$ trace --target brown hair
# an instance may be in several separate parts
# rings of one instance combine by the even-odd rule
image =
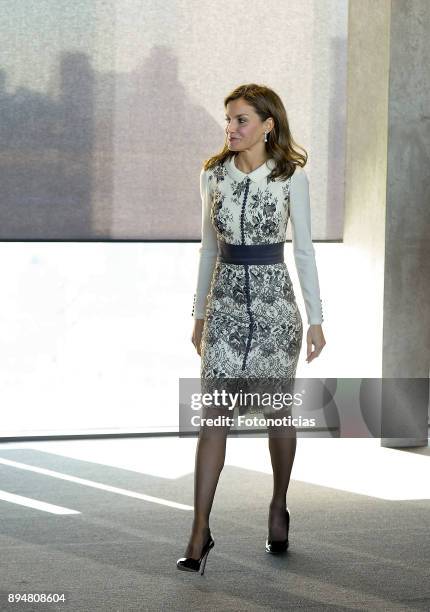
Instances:
[[[280,97],[271,88],[252,83],[238,86],[224,100],[224,108],[230,101],[242,98],[252,106],[263,122],[271,116],[274,121],[274,125],[268,135],[265,145],[268,158],[273,158],[276,164],[268,177],[273,180],[277,178],[286,179],[293,174],[296,165],[305,166],[308,156],[305,150],[293,140],[290,130],[286,110]],[[226,138],[222,150],[218,153],[204,161],[203,165],[204,171],[211,168],[236,154],[229,149]],[[304,155],[295,150],[294,147],[298,147],[303,151]]]

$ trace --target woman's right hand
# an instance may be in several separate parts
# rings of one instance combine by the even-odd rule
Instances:
[[[201,343],[202,335],[204,324],[204,319],[195,319],[192,336],[191,340],[195,347],[199,356],[201,356]]]

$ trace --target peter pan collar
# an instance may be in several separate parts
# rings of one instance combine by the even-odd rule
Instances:
[[[257,168],[249,173],[245,173],[238,169],[234,163],[235,155],[233,155],[225,161],[226,168],[231,177],[239,181],[241,181],[246,178],[248,178],[255,182],[258,182],[267,177],[275,166],[275,160],[272,158],[270,158]]]

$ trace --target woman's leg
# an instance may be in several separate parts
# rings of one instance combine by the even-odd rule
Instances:
[[[194,484],[194,519],[188,545],[185,552],[185,557],[200,558],[202,548],[207,540],[209,532],[209,517],[218,481],[225,461],[226,441],[229,426],[201,426],[196,450]],[[204,413],[205,417],[214,418],[218,416],[232,416],[229,410],[212,408]]]
[[[287,535],[285,511],[287,503],[286,497],[296,450],[297,438],[296,430],[294,426],[268,426],[269,444],[270,453],[273,472],[273,493],[269,508],[268,527],[269,531],[268,535],[269,539],[278,540],[282,540],[286,539]]]

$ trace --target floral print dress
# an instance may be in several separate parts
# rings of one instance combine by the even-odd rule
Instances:
[[[225,263],[218,258],[220,241],[237,245],[269,244],[285,242],[288,220],[291,219],[294,256],[306,308],[308,324],[321,323],[323,319],[314,249],[311,237],[311,222],[308,178],[302,167],[296,166],[294,174],[286,180],[273,180],[268,177],[275,162],[271,159],[247,175],[236,167],[233,155],[210,170],[202,170],[200,177],[202,204],[202,235],[197,286],[194,298],[193,317],[205,319],[201,348],[201,379],[205,390],[210,388],[209,382],[232,378],[239,380],[274,378],[282,381],[294,379],[303,338],[303,323],[286,263],[258,264]]]

